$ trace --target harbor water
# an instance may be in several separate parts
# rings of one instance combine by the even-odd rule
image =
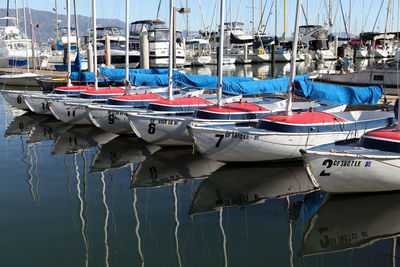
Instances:
[[[146,143],[134,136],[119,136],[105,132],[93,126],[74,126],[63,123],[50,116],[19,111],[10,107],[1,96],[0,149],[0,201],[2,208],[0,223],[1,235],[0,247],[2,266],[303,266],[398,266],[399,258],[398,236],[400,232],[400,192],[373,194],[332,195],[316,190],[308,178],[301,161],[280,163],[226,164],[204,158],[191,147],[181,148],[164,148]],[[254,65],[224,68],[226,76],[272,76],[271,71]],[[185,70],[190,74],[216,74],[214,67]],[[284,75],[284,65],[279,65],[276,70],[279,76]]]

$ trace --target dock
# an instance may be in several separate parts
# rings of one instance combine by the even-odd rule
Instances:
[[[47,70],[36,70],[35,72],[39,74],[44,76],[59,77],[67,77],[67,72],[63,71]],[[0,73],[4,74],[17,73],[24,73],[28,72],[28,70],[24,68],[0,68]],[[30,72],[32,71],[31,69]]]

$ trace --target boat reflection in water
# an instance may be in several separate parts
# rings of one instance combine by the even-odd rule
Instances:
[[[124,167],[132,163],[139,163],[144,161],[148,157],[152,154],[161,149],[161,147],[148,143],[134,136],[118,136],[118,137],[103,145],[101,145],[93,157],[90,172],[101,172],[105,171],[109,169],[120,168]]]
[[[310,192],[315,189],[307,176],[301,163],[295,162],[290,162],[283,164],[276,164],[248,166],[233,166],[227,165],[212,174],[208,179],[204,180],[198,188],[190,207],[189,214],[195,214],[216,211],[225,206],[239,206],[263,203],[266,199],[281,198],[302,193]]]
[[[317,212],[311,219],[307,230],[304,234],[301,249],[299,253],[300,256],[305,256],[343,251],[373,245],[376,241],[392,238],[395,242],[400,233],[400,191],[387,193],[350,194],[342,195],[327,195]],[[365,256],[365,252],[369,251],[374,254],[379,253],[381,256],[379,265],[383,266],[386,260],[388,265],[395,257],[394,252],[385,248],[383,253],[376,251],[380,248],[375,247],[368,250],[359,251]]]
[[[163,149],[155,153],[149,157],[139,165],[132,179],[132,187],[136,188],[145,187],[154,187],[166,185],[177,182],[181,182],[185,179],[198,178],[205,178],[225,164],[223,163],[205,158],[201,154],[197,153],[193,154],[193,150],[188,148],[170,148],[166,149]]]
[[[69,129],[73,127],[73,125],[69,124],[59,121],[54,118],[50,117],[49,119],[44,121],[37,125],[32,130],[27,136],[27,143],[38,143],[46,141],[56,140],[60,135]]]
[[[4,135],[5,137],[9,137],[15,135],[22,135],[30,133],[36,126],[42,123],[50,118],[49,116],[36,114],[34,113],[28,112],[14,118],[9,124],[6,130]]]
[[[118,136],[118,135],[111,133],[106,132],[98,128],[91,126],[74,126],[63,133],[57,138],[52,147],[51,152],[52,155],[61,154],[72,154],[77,153],[81,150],[100,145],[104,144],[110,141]]]

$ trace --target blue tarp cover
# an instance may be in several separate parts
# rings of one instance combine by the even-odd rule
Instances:
[[[240,77],[223,77],[223,93],[233,95],[249,95],[286,92],[289,81],[289,77],[271,80],[255,81],[252,77],[248,78]],[[130,71],[129,69],[130,81],[133,86],[153,86],[157,87],[164,86],[168,86],[168,69],[135,69]],[[218,76],[196,75],[188,75],[174,70],[173,75],[174,86],[191,87],[216,90],[218,87]],[[122,82],[125,78],[125,69],[100,68],[100,78],[107,81],[117,81]],[[86,82],[94,82],[94,73],[85,72],[83,73],[72,73],[71,78],[73,80],[78,80]],[[295,76],[295,80],[304,81],[309,79],[308,75]]]
[[[382,87],[380,86],[359,87],[343,86],[328,84],[319,83],[307,81],[300,81],[298,80],[294,82],[295,84],[295,94],[300,97],[314,100],[318,100],[331,103],[340,104],[356,105],[357,104],[376,104],[382,95]]]
[[[279,93],[286,92],[289,84],[289,77],[280,78],[271,80],[253,81],[230,81],[224,82],[223,92],[227,94],[237,95],[241,94],[242,95],[267,94],[272,93]],[[295,81],[305,81],[309,79],[309,75],[300,75],[295,77]]]

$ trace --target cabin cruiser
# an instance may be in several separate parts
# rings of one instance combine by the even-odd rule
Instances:
[[[139,51],[140,47],[140,33],[143,27],[147,30],[148,34],[149,50],[149,60],[150,68],[159,68],[168,67],[169,45],[169,29],[164,22],[158,19],[153,20],[146,20],[136,21],[131,23],[130,34],[130,49]],[[185,62],[185,58],[184,39],[181,31],[176,31],[176,67],[184,66]]]
[[[318,25],[305,25],[299,27],[299,37],[300,41],[307,45],[309,52],[314,60],[335,60],[336,58],[333,51],[330,48],[328,42],[328,34],[327,30],[324,30],[322,26]]]
[[[16,25],[10,26],[0,26],[0,67],[23,67],[27,65],[27,60],[28,58],[31,62],[34,57],[32,57],[32,41],[25,36],[20,30],[17,26],[16,18],[10,17],[2,17],[0,21],[11,21]]]
[[[124,35],[123,29],[119,27],[102,26],[96,28],[97,40],[97,58],[98,64],[107,64],[107,57],[108,55],[106,49],[107,38],[109,38],[110,44],[110,56],[111,60],[110,64],[117,68],[125,68],[125,51],[126,39]],[[140,57],[140,53],[138,49],[129,49],[129,68],[135,68],[139,65]],[[84,43],[88,44],[90,40],[93,35],[92,28],[89,34],[90,38],[87,36],[84,37]]]

